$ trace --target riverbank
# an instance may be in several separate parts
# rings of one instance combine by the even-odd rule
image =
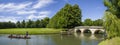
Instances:
[[[109,40],[110,39],[108,39],[104,41],[103,40],[100,44],[99,42],[99,45],[120,45],[120,37],[116,37]]]
[[[64,30],[62,29],[58,29],[46,28],[13,28],[11,29],[0,29],[0,34],[25,34],[27,30],[28,32],[28,33],[33,35],[36,34],[55,34],[60,33],[61,30]]]

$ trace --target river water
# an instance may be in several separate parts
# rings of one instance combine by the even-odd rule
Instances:
[[[6,34],[0,34],[0,45],[99,45],[97,44],[103,40],[103,35],[99,34],[94,35],[88,34],[79,34],[75,33],[74,35],[62,35],[58,34],[46,35],[30,35],[31,39],[17,39],[11,38],[13,39],[8,38],[8,35]]]

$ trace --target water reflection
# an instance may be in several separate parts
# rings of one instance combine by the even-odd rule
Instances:
[[[79,34],[75,33],[74,35],[58,35],[60,34],[54,35],[31,35],[31,39],[11,39],[6,37],[9,35],[3,35],[5,34],[1,35],[0,36],[0,45],[97,45],[102,39],[100,38],[103,38],[102,35],[98,35],[84,34]]]
[[[26,45],[29,45],[29,42],[28,41],[30,40],[26,39]]]
[[[88,38],[93,39],[98,39],[94,36],[96,35],[92,35]]]
[[[74,33],[74,36],[77,38],[81,39],[81,45],[96,45],[105,38],[103,36],[102,34],[97,34],[93,35],[91,34],[87,34],[83,33],[85,34],[81,33]]]
[[[104,39],[104,35],[100,34],[94,34],[94,35],[86,33],[82,34],[84,33],[74,33],[74,35],[75,37],[80,39],[83,38],[96,39]]]

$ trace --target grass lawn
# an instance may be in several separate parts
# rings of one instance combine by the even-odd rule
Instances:
[[[103,41],[98,45],[120,45],[120,37],[116,37],[114,38],[113,38],[109,40],[108,39],[104,41]]]
[[[29,34],[54,34],[61,33],[59,32],[63,29],[58,29],[46,28],[14,28],[10,29],[0,29],[0,34],[25,34],[26,32],[27,30]]]

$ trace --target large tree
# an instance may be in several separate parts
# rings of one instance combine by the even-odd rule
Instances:
[[[47,27],[52,28],[73,28],[73,27],[81,25],[81,11],[78,5],[76,4],[73,6],[69,4],[66,4],[62,9],[55,14],[56,15],[52,17],[47,26]]]
[[[108,36],[108,38],[115,37],[116,36],[120,36],[119,33],[120,35],[120,27],[119,29],[120,25],[120,0],[104,0],[104,4],[107,8],[104,18],[105,21],[104,26],[107,32]]]
[[[106,12],[107,11],[109,11],[114,15],[116,15],[119,19],[120,17],[120,0],[104,0],[104,4],[107,8]]]

